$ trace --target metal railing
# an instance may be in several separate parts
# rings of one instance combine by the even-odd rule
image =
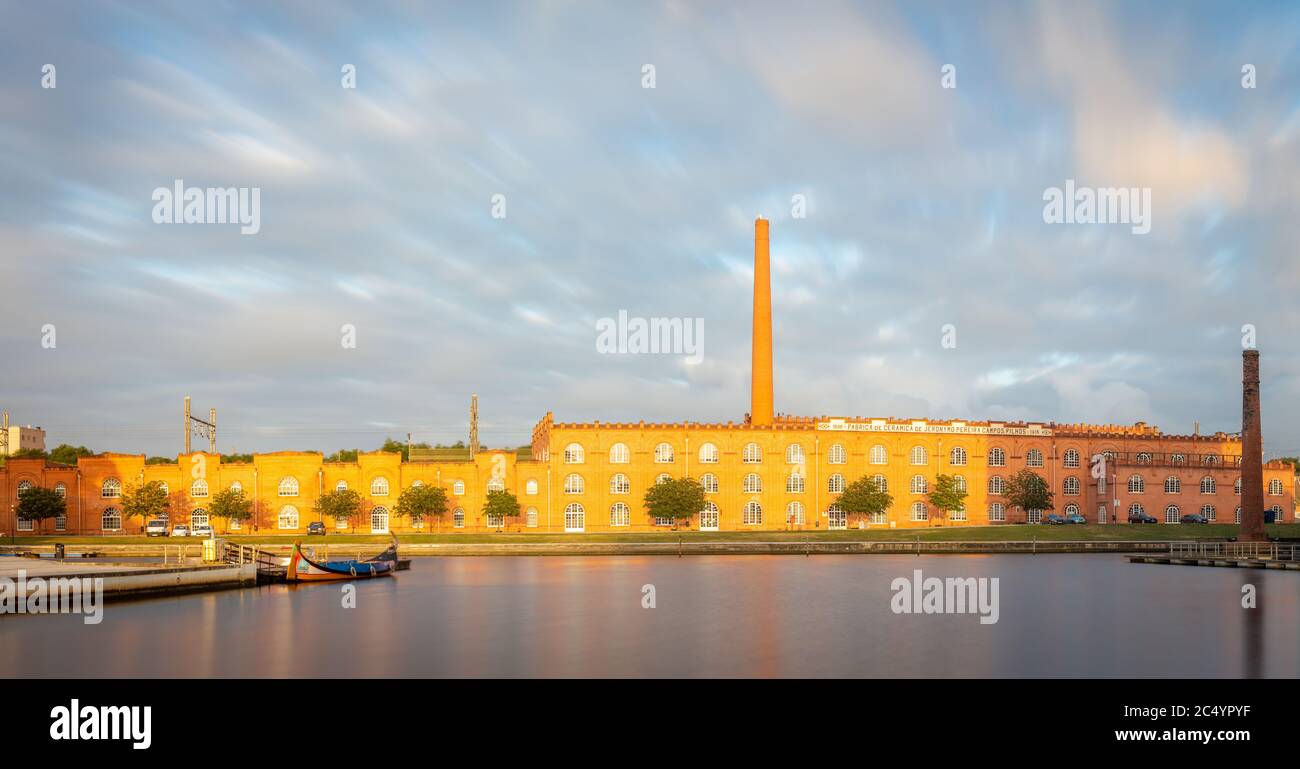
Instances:
[[[1262,542],[1170,542],[1170,557],[1193,558],[1214,558],[1293,561],[1300,560],[1300,546],[1294,543]]]

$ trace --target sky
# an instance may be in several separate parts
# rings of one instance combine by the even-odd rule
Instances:
[[[1239,430],[1242,326],[1252,326],[1262,356],[1264,439],[1268,456],[1300,453],[1300,265],[1300,5],[1176,3],[333,3],[0,3],[0,404],[16,423],[44,426],[48,443],[172,457],[182,450],[182,397],[192,396],[196,415],[217,408],[220,451],[375,449],[386,435],[443,444],[466,439],[470,394],[478,393],[481,440],[491,447],[522,445],[547,410],[559,421],[740,421],[749,407],[753,218],[771,219],[776,409],[787,414],[1156,424],[1168,434]],[[1150,190],[1150,232],[1138,235],[1128,224],[1045,222],[1044,193],[1070,180],[1080,187]],[[155,222],[155,189],[184,186],[258,189],[260,231],[244,235],[237,224]],[[608,354],[597,349],[597,324],[624,311],[629,317],[702,319],[702,354]]]

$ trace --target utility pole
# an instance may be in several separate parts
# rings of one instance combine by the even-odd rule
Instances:
[[[477,395],[473,393],[471,403],[470,426],[470,451],[472,459],[478,453],[479,449],[478,426],[478,408]]]
[[[0,452],[0,457],[7,457],[9,453],[9,413],[6,409],[2,416],[2,424],[0,424]]]
[[[209,453],[216,454],[216,408],[210,408],[209,416],[210,414]]]
[[[184,439],[184,454],[188,456],[191,452],[191,400],[190,396],[184,396],[184,403],[183,429]]]
[[[216,409],[212,408],[209,412],[209,420],[205,421],[192,416],[191,409],[191,400],[190,396],[185,396],[184,401],[183,431],[184,437],[184,453],[188,456],[191,452],[191,435],[197,434],[208,438],[208,452],[216,454]]]

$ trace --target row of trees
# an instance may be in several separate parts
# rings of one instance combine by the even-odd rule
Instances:
[[[652,517],[682,521],[690,518],[704,508],[706,500],[704,489],[698,480],[691,478],[667,479],[650,487],[645,494],[646,509]],[[870,516],[885,513],[893,503],[892,495],[878,487],[872,477],[864,476],[848,484],[834,503],[847,515]],[[1030,470],[1025,469],[1008,478],[1003,496],[1010,506],[1024,510],[1051,510],[1053,494],[1046,480]],[[964,509],[967,492],[960,487],[955,476],[939,474],[927,498],[935,513],[931,517],[940,521],[945,520],[953,513]]]

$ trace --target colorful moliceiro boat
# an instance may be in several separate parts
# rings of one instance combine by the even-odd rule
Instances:
[[[393,542],[386,550],[373,558],[362,560],[350,560],[318,562],[309,558],[302,553],[300,542],[295,542],[293,553],[289,561],[286,582],[308,582],[362,579],[392,575],[396,569],[398,561],[398,541],[393,535]]]

